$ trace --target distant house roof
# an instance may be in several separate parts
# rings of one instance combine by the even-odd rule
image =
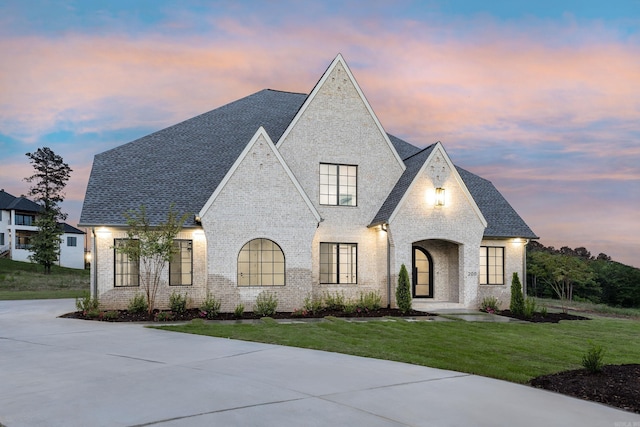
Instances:
[[[64,233],[69,234],[86,234],[85,232],[66,223],[59,223],[59,225],[62,229]]]
[[[196,226],[194,216],[205,204],[260,126],[263,126],[273,141],[278,141],[306,99],[307,95],[266,89],[213,110],[95,156],[80,219],[80,226],[126,225],[124,213],[145,206],[151,223],[156,224],[165,220],[169,206],[173,203],[177,212],[194,214],[186,221],[185,226]],[[489,225],[485,231],[486,237],[514,237],[535,238],[536,236],[491,183],[463,169],[457,169]],[[434,146],[421,149],[393,135],[388,135],[392,144],[405,163],[406,169],[371,224],[384,222],[390,216]]]
[[[13,210],[25,212],[30,212],[37,213],[41,211],[42,207],[36,203],[30,200],[23,197],[16,197],[8,193],[3,190],[0,190],[0,209],[5,210]]]

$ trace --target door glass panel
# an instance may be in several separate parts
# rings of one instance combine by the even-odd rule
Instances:
[[[413,280],[414,284],[414,297],[432,297],[431,293],[430,274],[430,261],[426,254],[420,248],[414,248],[414,276]]]

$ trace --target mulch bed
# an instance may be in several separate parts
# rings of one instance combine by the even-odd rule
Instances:
[[[250,312],[244,312],[242,316],[237,317],[232,313],[219,313],[216,317],[208,318],[198,309],[190,309],[185,312],[180,314],[167,311],[154,310],[154,314],[150,317],[147,313],[134,313],[127,310],[118,310],[107,312],[100,312],[98,316],[88,316],[87,313],[79,311],[65,314],[59,317],[101,321],[120,322],[143,322],[154,321],[159,322],[168,321],[172,322],[179,321],[189,321],[194,319],[217,320],[232,320],[259,319],[263,316]],[[348,314],[340,310],[321,310],[314,313],[308,312],[303,315],[289,312],[278,312],[270,317],[276,319],[291,319],[322,318],[327,316],[342,317],[356,317],[365,318],[390,316],[397,317],[433,316],[433,314],[413,310],[403,315],[398,309],[381,308],[377,310],[361,310]],[[170,314],[170,318],[162,318]],[[117,312],[117,317],[112,316]]]
[[[598,402],[636,413],[640,413],[640,364],[629,364],[625,365],[605,365],[600,373],[593,374],[585,369],[568,371],[537,377],[529,382],[533,386],[591,401]]]
[[[562,320],[591,320],[587,317],[559,312],[549,312],[544,316],[538,312],[534,313],[531,318],[526,318],[521,315],[516,315],[509,310],[503,310],[496,313],[497,314],[503,316],[517,319],[534,323],[557,323]]]

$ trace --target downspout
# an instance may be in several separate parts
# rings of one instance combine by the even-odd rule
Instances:
[[[95,228],[93,227],[91,228],[92,236],[92,251],[91,268],[93,272],[93,282],[91,292],[91,297],[97,299],[97,257],[98,259],[97,250],[96,237]]]
[[[529,239],[526,239],[523,245],[523,273],[524,277],[523,286],[523,292],[525,299],[527,296],[527,258],[526,260],[527,252],[527,246],[529,242]]]
[[[391,268],[390,245],[390,240],[388,228],[388,224],[386,230],[385,230],[387,237],[387,291],[388,301],[387,308],[390,309],[391,307]]]

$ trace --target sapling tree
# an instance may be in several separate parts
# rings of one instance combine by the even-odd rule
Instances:
[[[125,243],[116,247],[116,251],[125,254],[131,260],[139,263],[140,269],[140,284],[146,298],[148,314],[151,316],[155,307],[156,295],[162,283],[164,271],[176,250],[174,245],[174,241],[188,217],[186,213],[179,218],[172,204],[169,208],[166,221],[153,226],[148,216],[144,204],[139,209],[130,211],[124,214],[128,226],[127,233],[128,238]]]
[[[31,249],[32,253],[29,257],[31,261],[43,265],[45,274],[50,274],[52,265],[58,260],[60,249],[60,238],[64,231],[58,223],[66,220],[67,215],[61,211],[59,204],[64,200],[64,189],[70,177],[72,170],[62,157],[56,154],[49,147],[40,148],[32,153],[25,153],[36,172],[24,180],[33,184],[28,193],[42,208],[35,222],[38,232],[31,240]]]
[[[510,310],[513,314],[520,315],[524,315],[525,304],[522,290],[522,286],[520,282],[518,274],[515,271],[512,276],[511,293]]]
[[[412,307],[411,294],[410,283],[408,273],[406,266],[402,263],[398,278],[398,284],[396,290],[396,302],[400,311],[404,314],[408,313]]]

